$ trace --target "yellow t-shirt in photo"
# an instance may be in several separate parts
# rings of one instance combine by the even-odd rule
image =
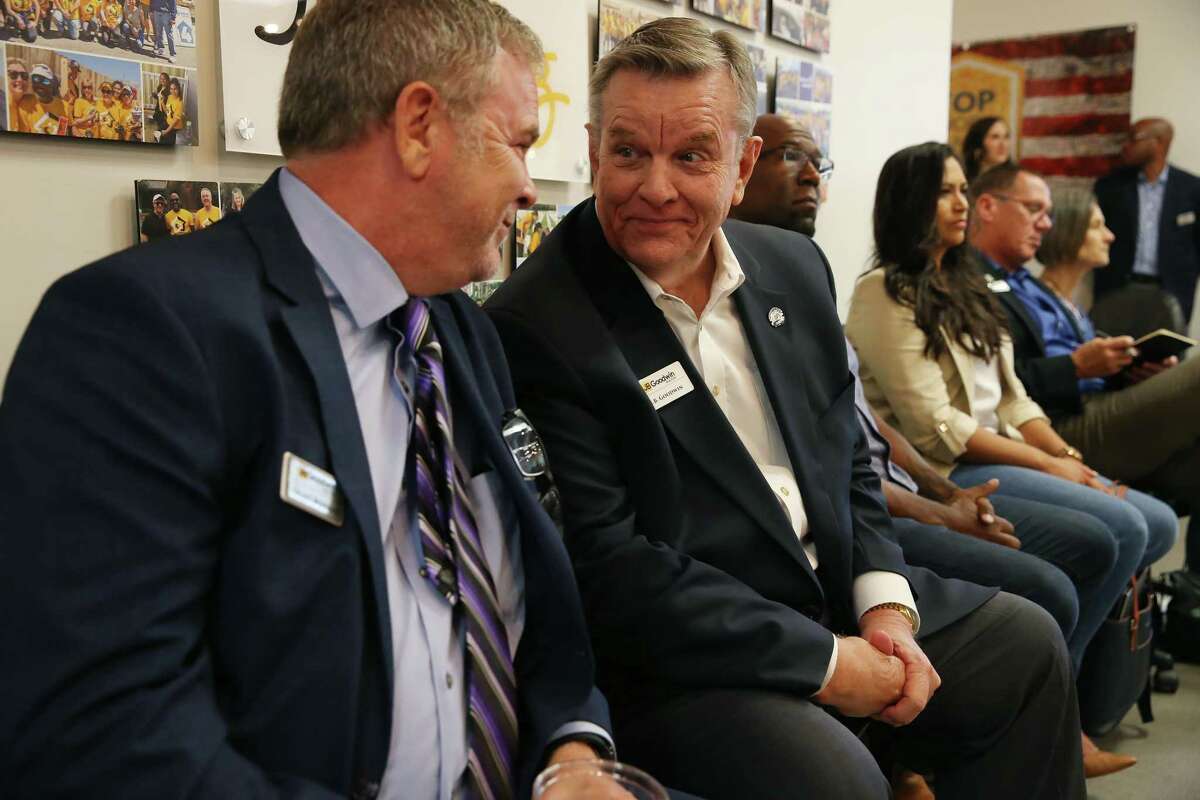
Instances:
[[[57,97],[47,103],[43,103],[32,93],[22,98],[17,105],[18,124],[16,130],[23,132],[54,135],[58,135],[63,132],[60,119],[69,117],[65,103],[61,98]]]
[[[72,109],[72,119],[73,125],[83,121],[97,108],[95,103],[84,98],[80,97],[74,101]],[[77,128],[74,133],[75,137],[90,138],[95,138],[95,124],[80,128]]]
[[[120,138],[117,128],[121,123],[122,115],[122,108],[119,103],[106,104],[102,99],[96,106],[98,114],[98,124],[97,138],[107,140],[116,140]]]
[[[57,8],[61,11],[67,19],[74,20],[78,20],[80,11],[80,0],[55,0]]]
[[[13,12],[18,13],[24,13],[30,11],[32,8],[32,0],[10,0],[10,4]]]
[[[206,211],[203,206],[195,212],[196,227],[201,229],[206,228],[220,220],[222,215],[220,209],[215,205]]]
[[[100,0],[81,0],[80,5],[80,20],[87,23],[93,19],[100,7]]]
[[[177,212],[172,210],[167,211],[165,217],[169,229],[172,236],[183,235],[194,231],[194,217],[192,213],[186,209],[181,209]]]
[[[172,96],[167,98],[165,105],[165,110],[167,122],[167,130],[182,130],[184,126],[184,121],[183,104],[181,98]]]
[[[114,29],[118,27],[123,19],[123,7],[121,3],[113,3],[112,2],[102,4],[101,9],[102,20],[107,27]]]

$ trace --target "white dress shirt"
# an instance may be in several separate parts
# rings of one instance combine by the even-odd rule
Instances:
[[[783,509],[814,570],[820,561],[815,541],[810,534],[804,504],[772,405],[731,295],[745,282],[745,275],[722,230],[718,229],[712,240],[715,268],[708,302],[699,317],[684,300],[668,293],[634,264],[630,267],[666,320]],[[916,604],[906,578],[896,573],[873,570],[856,578],[853,587],[854,605],[858,616],[882,602],[899,602],[916,612]],[[822,686],[828,683],[836,667],[838,650],[835,638],[832,655]]]

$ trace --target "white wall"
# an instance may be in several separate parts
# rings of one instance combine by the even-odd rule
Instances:
[[[1164,116],[1174,123],[1177,132],[1170,160],[1193,172],[1200,172],[1200,104],[1195,103],[1195,84],[1200,72],[1200,2],[1195,0],[1034,0],[954,0],[953,37],[954,42],[970,42],[1132,24],[1137,26],[1135,50],[1132,113],[1134,119],[1147,116]]]
[[[5,243],[3,262],[5,288],[0,293],[0,375],[6,374],[15,348],[42,294],[52,281],[68,271],[133,243],[133,180],[142,178],[261,181],[280,163],[278,159],[225,153],[219,139],[215,0],[197,0],[198,12],[201,147],[172,150],[6,136],[0,137],[0,179],[11,190],[0,195],[0,235]],[[830,65],[834,69],[833,156],[837,166],[828,202],[820,214],[817,239],[828,254],[835,270],[843,310],[854,279],[867,263],[870,251],[870,213],[876,177],[885,157],[906,144],[946,137],[951,0],[924,0],[899,6],[892,0],[838,0],[832,4],[832,54],[816,55],[772,38],[727,26],[776,55],[803,56]],[[586,185],[544,182],[539,187],[544,202],[577,202],[590,194]],[[629,0],[659,13],[666,7],[653,0]],[[594,57],[594,10],[589,47]],[[713,28],[725,24],[702,17]],[[595,7],[592,0],[573,0]]]

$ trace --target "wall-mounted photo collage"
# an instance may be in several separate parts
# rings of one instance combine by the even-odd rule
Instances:
[[[174,11],[152,11],[148,0],[1,0],[6,7],[0,31],[0,55],[5,62],[0,129],[6,132],[164,145],[198,146],[195,0],[170,0]]]
[[[811,50],[826,53],[830,51],[830,20],[829,13],[831,0],[772,0],[771,25],[770,31],[773,36]]]
[[[135,240],[145,242],[160,238],[183,235],[211,226],[227,216],[241,211],[247,199],[260,187],[261,183],[201,181],[147,180],[135,181]]]

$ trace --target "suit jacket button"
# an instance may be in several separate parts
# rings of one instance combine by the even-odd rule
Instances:
[[[380,783],[370,781],[364,778],[361,778],[356,781],[351,796],[351,800],[375,800],[380,790]]]

